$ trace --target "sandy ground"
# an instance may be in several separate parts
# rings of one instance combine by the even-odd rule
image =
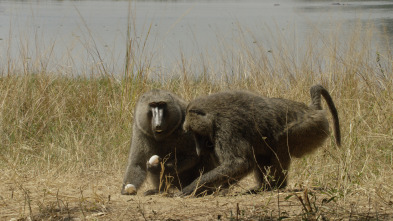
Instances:
[[[308,189],[296,190],[289,188],[280,192],[276,191],[265,192],[254,195],[246,195],[242,194],[246,188],[252,185],[252,179],[248,177],[232,188],[226,196],[222,195],[186,198],[172,197],[166,195],[142,196],[143,191],[150,186],[147,182],[136,196],[123,196],[119,194],[120,190],[121,179],[119,175],[97,171],[83,174],[71,174],[66,175],[54,174],[37,175],[25,174],[5,173],[4,179],[0,182],[0,220],[276,220],[280,219],[295,220],[305,219],[310,220],[386,220],[393,219],[393,204],[392,193],[386,193],[382,191],[364,191],[360,188],[344,195],[343,192],[330,189]],[[117,177],[115,180],[110,177]]]

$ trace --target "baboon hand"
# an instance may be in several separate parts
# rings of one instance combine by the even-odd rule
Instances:
[[[178,197],[182,198],[187,196],[187,195],[180,191],[181,192],[178,192],[173,195],[174,197]]]
[[[123,184],[123,189],[122,187],[121,194],[124,195],[136,195],[137,193],[136,187],[132,184],[126,184],[128,185]]]
[[[173,195],[176,197],[185,197],[193,194],[194,192],[194,188],[190,186],[188,186],[184,188],[179,192]]]
[[[148,163],[153,166],[157,166],[161,160],[161,159],[158,155],[154,155],[149,159]]]
[[[159,166],[161,161],[162,161],[160,157],[156,155],[153,155],[146,163],[147,170],[150,172],[160,172],[160,166]]]

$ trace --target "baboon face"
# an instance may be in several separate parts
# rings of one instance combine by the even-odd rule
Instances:
[[[201,106],[195,105],[188,105],[186,113],[185,121],[182,128],[186,131],[190,131],[193,133],[196,143],[196,150],[198,155],[204,155],[205,153],[213,151],[214,123],[213,114],[208,112],[209,111]]]
[[[162,140],[170,135],[179,127],[183,117],[182,111],[177,102],[174,102],[174,98],[168,93],[158,90],[154,90],[149,93],[143,95],[140,99],[136,107],[135,116],[138,128],[146,134],[153,137],[157,140]]]
[[[213,129],[214,122],[211,113],[209,113],[201,107],[199,107],[195,105],[190,105],[187,107],[185,120],[183,125],[183,129],[186,131],[191,131],[196,134],[203,136],[212,137],[214,132]]]

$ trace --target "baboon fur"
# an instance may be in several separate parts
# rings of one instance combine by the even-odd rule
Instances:
[[[216,156],[220,165],[183,189],[181,195],[190,195],[196,188],[200,191],[209,186],[217,186],[232,180],[236,181],[253,171],[258,185],[249,191],[253,193],[259,191],[285,187],[287,183],[287,173],[292,157],[301,157],[312,152],[322,145],[329,135],[329,125],[326,115],[326,111],[321,108],[321,95],[325,98],[333,118],[334,128],[337,145],[340,145],[340,134],[338,114],[334,104],[327,90],[320,85],[314,85],[310,90],[312,103],[308,106],[304,103],[278,98],[266,98],[249,92],[235,91],[222,92],[199,98],[190,102],[187,108],[186,118],[183,126],[185,130],[193,133],[197,143],[197,152],[200,153],[212,151]]]
[[[207,157],[205,163],[195,152],[195,142],[191,133],[185,133],[182,128],[184,120],[187,103],[173,93],[162,90],[152,90],[140,96],[135,107],[134,114],[133,130],[132,141],[129,153],[128,163],[124,177],[121,193],[125,195],[131,194],[124,190],[125,185],[129,184],[133,184],[138,191],[149,173],[154,188],[145,192],[145,195],[155,194],[159,192],[160,182],[168,185],[166,177],[172,179],[171,185],[180,189],[193,181],[200,176],[200,172],[212,169],[211,162]],[[157,106],[158,104],[162,110],[162,116],[159,125],[155,125],[152,119],[153,118],[152,107]],[[160,156],[160,163],[156,166],[150,166],[147,162],[153,154]],[[164,163],[163,180],[160,181],[161,165],[162,161]],[[167,187],[163,186],[160,190],[161,192]]]

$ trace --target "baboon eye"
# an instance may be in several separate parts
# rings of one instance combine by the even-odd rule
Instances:
[[[196,109],[192,109],[188,111],[191,113],[194,113],[198,115],[205,116],[206,114],[204,111]]]
[[[158,106],[161,107],[162,107],[166,106],[166,102],[162,101],[160,102],[158,102]]]
[[[162,108],[166,106],[166,102],[162,101],[158,101],[160,102],[150,102],[149,105],[151,107],[161,107]]]

